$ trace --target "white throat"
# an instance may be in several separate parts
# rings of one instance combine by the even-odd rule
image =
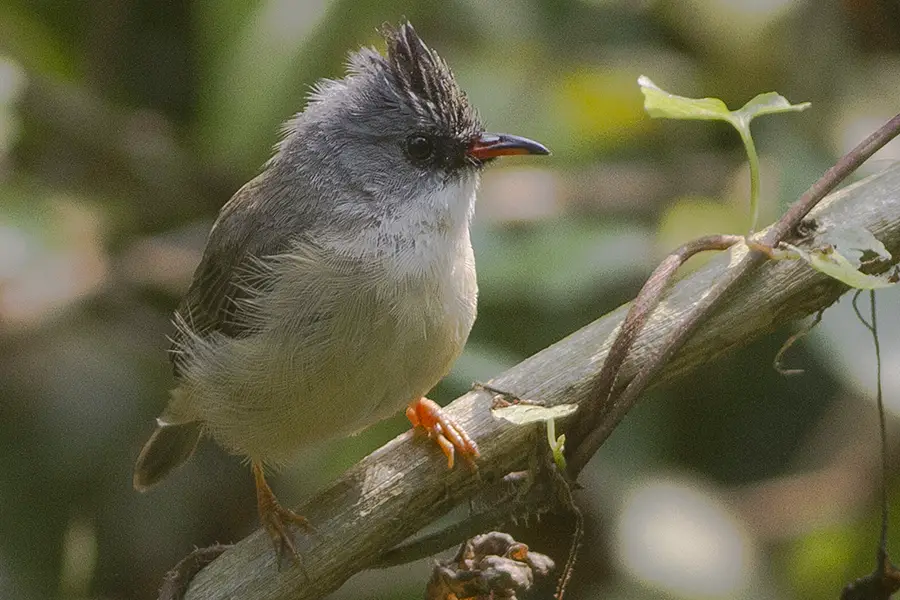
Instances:
[[[461,179],[458,183],[445,186],[428,193],[419,199],[394,204],[397,208],[393,214],[383,219],[379,225],[366,231],[350,242],[355,251],[363,255],[376,256],[387,266],[392,275],[398,278],[426,276],[451,270],[462,254],[471,253],[469,237],[469,223],[473,217],[478,175]]]

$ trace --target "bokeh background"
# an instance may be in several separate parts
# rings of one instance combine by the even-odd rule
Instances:
[[[768,222],[847,149],[900,109],[900,6],[895,0],[331,0],[83,0],[1,0],[0,5],[0,599],[153,599],[163,573],[195,546],[237,540],[257,527],[252,477],[239,461],[206,442],[191,463],[152,492],[140,496],[131,489],[131,468],[172,383],[166,353],[170,314],[188,284],[216,210],[268,159],[280,123],[298,110],[316,78],[340,76],[347,50],[379,42],[376,27],[407,17],[448,62],[491,128],[533,137],[554,150],[550,159],[510,159],[486,173],[473,235],[480,275],[480,314],[465,354],[432,396],[443,403],[626,301],[666,250],[698,234],[746,230],[748,181],[741,143],[725,124],[651,121],[644,113],[636,79],[641,74],[682,95],[719,96],[735,109],[758,92],[777,90],[793,102],[812,101],[805,113],[765,117],[753,125],[763,164],[763,222]],[[571,587],[572,598],[834,598],[844,582],[872,571],[878,528],[878,462],[872,343],[845,303],[827,311],[823,325],[788,355],[787,362],[807,373],[786,379],[772,369],[773,356],[790,331],[781,331],[642,401],[585,471],[577,499],[587,518],[586,542]],[[408,425],[398,417],[298,460],[273,483],[285,503],[298,502]],[[420,598],[430,570],[425,562],[354,577],[333,598]],[[515,528],[514,535],[563,562],[573,521],[562,515]],[[897,293],[882,300],[886,392],[895,412],[900,396]],[[893,469],[889,482],[894,520],[900,522],[900,481]],[[900,157],[896,143],[866,168],[873,171]],[[892,450],[899,446],[895,418],[889,416]],[[900,534],[891,533],[891,548],[900,553]]]

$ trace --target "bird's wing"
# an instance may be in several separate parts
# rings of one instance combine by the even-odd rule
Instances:
[[[292,234],[303,234],[296,229],[302,224],[292,222],[290,227],[278,226],[267,221],[267,216],[258,204],[266,199],[259,194],[280,192],[267,187],[263,174],[242,187],[223,208],[209,235],[202,259],[196,270],[191,284],[176,312],[177,327],[172,339],[170,354],[176,378],[180,378],[182,351],[189,335],[204,338],[216,335],[238,338],[248,334],[254,326],[239,309],[242,302],[254,298],[263,282],[262,278],[251,276],[262,258],[287,251],[291,244]]]

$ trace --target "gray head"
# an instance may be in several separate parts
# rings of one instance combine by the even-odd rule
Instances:
[[[444,192],[449,188],[474,188],[483,165],[495,157],[507,154],[547,154],[542,145],[519,137],[484,133],[484,126],[445,62],[420,39],[408,22],[397,29],[385,27],[382,32],[388,45],[386,57],[369,47],[350,55],[347,76],[339,80],[325,80],[316,85],[306,109],[285,125],[285,136],[269,166],[280,170],[285,177],[300,176],[319,191],[320,201],[329,203],[328,210],[355,213],[389,212],[398,205]]]

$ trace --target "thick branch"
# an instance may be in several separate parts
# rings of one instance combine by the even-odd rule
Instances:
[[[214,561],[196,577],[187,594],[187,600],[238,598],[249,600],[302,599],[322,598],[357,572],[376,562],[380,555],[472,495],[484,484],[496,481],[510,471],[524,468],[535,444],[535,426],[514,426],[491,415],[492,394],[479,390],[460,397],[448,409],[477,442],[481,450],[480,479],[464,467],[448,472],[440,452],[430,443],[405,433],[374,452],[298,510],[313,523],[319,534],[304,552],[304,567],[277,571],[269,538],[259,530]],[[732,294],[729,304],[703,325],[663,372],[657,383],[669,382],[690,371],[707,368],[715,358],[789,322],[831,305],[847,288],[813,270],[797,260],[765,263]],[[582,401],[601,367],[612,336],[626,312],[624,306],[526,360],[490,382],[491,386],[546,405]],[[872,231],[896,256],[900,251],[900,164],[830,196],[812,214],[820,232],[836,226],[864,227]],[[623,384],[633,377],[641,361],[659,351],[668,334],[723,274],[747,252],[736,247],[673,287],[638,337],[618,377]]]

